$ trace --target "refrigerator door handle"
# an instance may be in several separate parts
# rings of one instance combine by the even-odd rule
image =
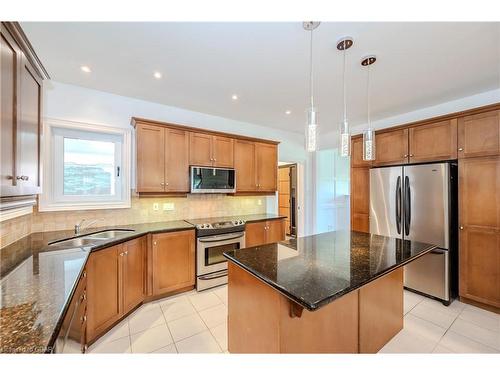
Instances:
[[[411,199],[410,194],[411,194],[409,177],[405,175],[405,182],[404,187],[405,193],[404,202],[405,230],[405,234],[407,237],[410,233],[411,215]]]
[[[395,206],[396,214],[396,223],[397,233],[401,235],[401,192],[402,194],[401,187],[401,178],[399,175],[397,178],[396,189],[395,198],[396,202]]]

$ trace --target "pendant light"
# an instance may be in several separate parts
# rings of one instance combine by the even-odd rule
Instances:
[[[362,59],[361,64],[362,66],[367,67],[367,129],[363,133],[363,160],[367,161],[371,161],[375,160],[375,131],[372,129],[370,115],[370,69],[371,65],[376,62],[376,55],[371,55]]]
[[[349,126],[347,118],[347,112],[346,89],[346,71],[346,50],[350,48],[353,44],[353,39],[350,37],[344,37],[337,42],[337,48],[339,51],[343,51],[343,114],[343,118],[340,124],[340,138],[339,142],[340,146],[340,154],[342,157],[346,157],[350,156],[350,133]]]
[[[313,30],[319,26],[320,22],[308,21],[310,22],[303,22],[303,27],[305,30],[310,32],[310,107],[307,111],[307,122],[305,134],[305,147],[308,152],[312,152],[316,151],[317,147],[317,114],[316,110],[314,106],[313,87]]]

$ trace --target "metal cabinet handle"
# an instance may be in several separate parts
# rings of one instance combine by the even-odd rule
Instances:
[[[409,157],[408,156],[408,154],[406,154],[402,157],[405,158]]]
[[[459,227],[461,231],[462,230],[465,228],[462,226]]]
[[[127,255],[128,255],[128,251],[125,251],[124,254]]]
[[[86,271],[87,270],[83,271],[82,276],[82,278],[85,278],[87,275]]]
[[[161,182],[160,185],[163,186],[166,184],[163,182]]]
[[[124,253],[123,252],[118,255],[123,256],[124,256]]]
[[[457,151],[463,151],[463,148],[461,147],[457,149],[459,150]]]
[[[16,176],[16,180],[28,181],[29,180],[29,176],[23,175],[21,176]]]
[[[409,155],[410,157],[414,157],[414,155],[412,154]]]
[[[157,245],[157,241],[153,241],[153,245],[157,246],[155,245]]]
[[[87,318],[87,317],[85,314],[83,317],[82,315],[81,321],[82,323],[86,322]]]
[[[167,186],[170,184],[167,182],[164,184]]]

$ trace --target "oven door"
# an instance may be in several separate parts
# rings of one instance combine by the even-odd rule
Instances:
[[[197,238],[197,276],[204,275],[219,271],[227,270],[227,261],[223,254],[224,252],[245,247],[245,232],[238,232],[234,233],[201,237]]]

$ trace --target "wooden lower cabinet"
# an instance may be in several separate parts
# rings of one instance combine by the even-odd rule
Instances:
[[[485,228],[469,226],[471,227],[464,227],[460,232],[460,251],[459,260],[460,264],[459,283],[460,296],[472,300],[495,307],[500,308],[500,229]]]
[[[155,234],[152,237],[152,275],[153,295],[159,295],[195,285],[195,236],[193,230]]]
[[[123,305],[122,312],[128,312],[143,301],[145,294],[145,278],[146,250],[147,246],[146,241],[146,236],[130,241],[123,244],[121,265],[122,263],[122,301]]]
[[[246,224],[245,237],[245,246],[248,247],[257,246],[269,243],[279,242],[285,239],[285,223],[284,219],[279,219],[275,220],[271,220],[258,222],[248,223]]]
[[[87,309],[87,338],[89,342],[104,332],[119,319],[122,313],[121,305],[120,282],[121,277],[120,273],[119,254],[122,249],[122,245],[118,245],[109,248],[93,252],[90,256],[87,265],[87,294],[88,298]]]

